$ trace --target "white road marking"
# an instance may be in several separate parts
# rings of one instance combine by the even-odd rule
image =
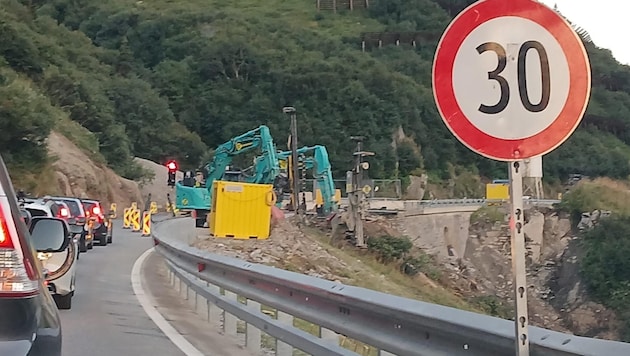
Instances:
[[[154,250],[154,248],[150,248],[138,257],[133,266],[131,274],[131,281],[134,293],[146,313],[152,320],[168,338],[176,346],[187,356],[203,356],[205,355],[189,342],[164,318],[154,306],[155,304],[150,295],[146,294],[141,283],[141,269],[143,264],[146,259]]]

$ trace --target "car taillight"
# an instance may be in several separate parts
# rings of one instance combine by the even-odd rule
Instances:
[[[92,213],[95,215],[99,215],[101,214],[100,207],[96,206],[95,205],[92,209]]]
[[[64,208],[61,208],[59,213],[60,217],[64,218],[69,217],[69,213],[68,209]]]
[[[26,297],[34,295],[38,293],[38,277],[35,270],[28,260],[25,259],[21,252],[15,248],[15,244],[12,236],[17,236],[17,232],[13,225],[9,226],[6,217],[0,205],[0,298],[7,297]]]

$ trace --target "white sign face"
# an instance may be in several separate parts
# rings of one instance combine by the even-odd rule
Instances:
[[[440,114],[446,126],[461,143],[480,155],[502,161],[516,161],[547,154],[565,141],[574,131],[581,121],[590,97],[591,81],[589,60],[582,41],[569,24],[558,13],[535,0],[485,0],[474,3],[459,14],[449,25],[438,44],[433,65],[432,81],[434,97]]]
[[[456,54],[453,72],[453,87],[456,99],[463,113],[473,125],[486,134],[501,139],[523,139],[538,134],[551,125],[561,112],[566,102],[570,85],[569,65],[566,57],[559,43],[545,28],[530,20],[511,16],[506,16],[493,19],[481,24],[466,37]]]

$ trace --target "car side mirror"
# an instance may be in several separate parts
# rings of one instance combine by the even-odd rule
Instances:
[[[32,217],[29,211],[25,209],[20,209],[20,212],[22,219],[26,226],[28,226],[30,222]]]
[[[29,228],[32,242],[37,252],[46,252],[50,253],[61,252],[65,250],[70,242],[71,241],[68,227],[65,221],[61,219],[49,217],[35,217],[31,219],[31,223]]]

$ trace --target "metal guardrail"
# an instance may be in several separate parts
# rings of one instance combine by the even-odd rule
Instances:
[[[153,232],[156,248],[167,260],[172,276],[186,285],[186,293],[193,291],[196,298],[201,297],[224,311],[224,328],[229,324],[235,328],[236,321],[228,322],[228,317],[237,317],[247,322],[247,348],[260,350],[260,330],[250,338],[250,329],[262,330],[278,340],[314,355],[357,355],[339,346],[339,340],[322,339],[293,327],[291,323],[277,321],[261,312],[260,304],[274,308],[281,315],[291,315],[320,326],[322,331],[329,330],[363,342],[381,350],[380,354],[449,356],[466,355],[515,355],[514,325],[511,321],[386,294],[367,289],[350,286],[199,250],[180,241],[175,236],[191,225],[188,219],[173,219],[157,224]],[[530,326],[530,354],[551,356],[584,355],[630,355],[630,344],[586,338]],[[276,355],[292,355],[291,349],[276,347]],[[248,299],[247,307],[236,300],[237,295]],[[220,288],[225,289],[225,296],[219,293]]]
[[[425,205],[484,205],[488,203],[492,203],[509,202],[509,200],[476,199],[443,199],[439,200],[422,200],[420,204]],[[548,199],[524,199],[524,202],[528,204],[541,205],[549,205],[558,203],[562,202],[560,200]]]

